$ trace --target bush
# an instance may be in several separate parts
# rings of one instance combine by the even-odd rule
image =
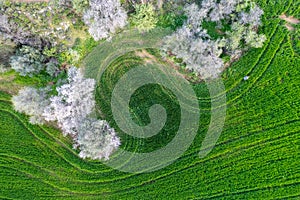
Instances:
[[[0,73],[4,73],[10,70],[10,69],[11,68],[6,65],[0,63]]]
[[[163,14],[158,17],[157,27],[158,26],[165,28],[171,28],[172,30],[176,30],[177,28],[182,26],[186,20],[186,16],[184,15],[177,15],[173,13],[166,13],[168,14]]]
[[[148,3],[149,4],[138,4],[134,6],[135,8],[135,14],[131,15],[130,20],[132,25],[138,29],[138,31],[143,32],[147,32],[154,28],[155,28],[156,25],[158,21],[153,5]]]
[[[14,57],[13,55],[10,59],[10,64],[12,68],[22,76],[27,76],[25,75],[32,76],[33,74],[37,74],[39,73],[46,68],[44,64],[45,58],[41,53],[40,51],[29,46],[22,46],[18,51]]]
[[[83,14],[85,10],[85,8],[86,10],[89,4],[88,0],[72,0],[71,3],[72,3],[72,7],[75,9],[78,14]]]
[[[58,73],[59,75],[60,69],[58,67],[58,63],[54,61],[51,61],[47,63],[46,66],[46,71],[49,76],[53,77],[57,77]]]

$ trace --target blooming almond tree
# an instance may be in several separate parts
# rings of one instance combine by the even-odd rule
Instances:
[[[196,33],[186,26],[184,26],[171,35],[166,37],[164,43],[163,50],[167,51],[171,50],[177,57],[181,58],[186,64],[186,69],[193,71],[203,78],[205,79],[210,78],[216,78],[223,69],[223,62],[221,58],[219,58],[222,52],[222,42],[218,40],[216,41],[210,40],[205,30],[199,29]]]
[[[93,38],[97,41],[109,37],[110,33],[115,33],[118,28],[123,28],[127,23],[127,14],[123,8],[122,8],[120,3],[119,0],[90,0],[89,2],[90,8],[84,13],[83,20],[85,24],[89,27],[89,32]]]
[[[68,72],[68,83],[65,84],[57,88],[58,95],[50,98],[50,105],[45,108],[43,115],[47,121],[56,121],[58,125],[62,130],[64,135],[70,135],[74,141],[74,148],[79,148],[80,152],[79,156],[82,158],[101,159],[107,160],[112,153],[120,146],[120,139],[118,138],[114,129],[110,127],[108,123],[104,120],[97,120],[88,116],[94,111],[95,103],[94,97],[95,83],[94,79],[85,79],[80,71],[76,67],[71,67]]]
[[[93,94],[95,87],[95,80],[91,79],[85,79],[78,69],[74,67],[71,67],[68,72],[68,83],[61,86],[57,88],[58,95],[50,98],[51,102],[49,106],[45,108],[43,115],[47,121],[57,121],[58,125],[62,130],[65,135],[70,135],[76,137],[78,128],[82,121],[93,111],[95,104],[94,96]]]
[[[25,113],[25,114],[30,116],[30,123],[35,124],[43,124],[45,120],[43,116],[44,108],[50,104],[50,102],[48,98],[47,97],[47,89],[37,89],[30,87],[25,87],[19,91],[18,95],[14,96],[13,96],[12,100],[13,104],[15,110],[21,113]]]
[[[222,56],[229,55],[231,59],[240,57],[244,51],[252,47],[257,48],[261,48],[263,45],[266,38],[263,34],[257,34],[257,28],[261,23],[260,19],[263,13],[263,11],[256,5],[254,1],[248,0],[203,0],[200,7],[195,3],[185,6],[184,10],[187,17],[187,20],[184,25],[172,34],[164,39],[164,43],[162,47],[163,52],[170,52],[183,60],[187,69],[194,72],[204,79],[215,78],[224,70],[225,66]],[[208,24],[211,26],[215,26],[216,33],[213,35],[203,27]],[[220,30],[225,27],[231,27],[222,31]]]
[[[103,159],[108,160],[113,151],[119,147],[120,143],[120,139],[118,138],[114,129],[110,127],[108,123],[104,120],[100,120],[89,118],[83,121],[80,126],[77,139],[77,143],[79,147],[80,151],[79,156],[83,158],[99,159]]]

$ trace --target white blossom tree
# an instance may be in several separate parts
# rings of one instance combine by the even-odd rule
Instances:
[[[220,40],[216,41],[210,40],[205,30],[201,30],[195,34],[188,27],[184,26],[172,35],[165,38],[165,42],[163,48],[166,51],[170,51],[178,57],[183,59],[186,64],[186,68],[197,73],[197,74],[203,78],[213,78],[217,77],[219,73],[223,70],[223,61],[219,57],[222,53],[222,47],[224,44]]]
[[[218,4],[218,1],[216,0],[207,0],[203,2],[202,1],[202,5],[205,5],[207,8],[210,4],[210,10],[211,10],[208,16],[211,21],[217,22],[227,17],[231,14],[236,10],[236,6],[239,2],[239,0],[221,0]]]
[[[261,25],[261,16],[262,16],[264,12],[256,5],[252,6],[254,7],[251,7],[249,12],[248,13],[243,11],[240,14],[239,20],[241,24],[248,24],[252,26],[256,27],[260,25]]]
[[[12,100],[13,104],[15,110],[21,113],[23,113],[30,116],[30,123],[35,124],[43,124],[45,121],[43,115],[43,114],[45,107],[49,106],[50,102],[47,96],[47,89],[37,89],[30,87],[25,87],[19,91],[18,95],[14,96],[13,96]]]
[[[203,21],[206,17],[208,13],[211,8],[209,7],[202,7],[200,10],[199,7],[194,2],[193,4],[187,5],[184,8],[185,13],[188,18],[186,23],[191,29],[195,30],[201,25]]]
[[[48,94],[49,90],[46,88],[42,89],[38,89],[27,87],[19,91],[19,94],[13,97],[12,100],[15,110],[19,112],[24,113],[30,116],[30,123],[35,124],[42,124],[48,121],[55,121],[62,130],[64,135],[70,135],[74,141],[74,147],[80,149],[80,154],[78,155],[82,158],[101,159],[107,160],[112,153],[120,146],[120,140],[117,136],[115,130],[104,120],[99,120],[89,117],[94,110],[95,103],[93,94],[95,87],[95,81],[92,79],[85,79],[79,70],[75,67],[71,67],[68,72],[68,78],[67,83],[57,88],[58,95],[48,98]]]
[[[89,32],[93,38],[97,41],[109,37],[110,33],[115,33],[118,28],[123,28],[127,23],[127,14],[123,8],[122,8],[120,3],[119,0],[105,0],[107,1],[99,0],[90,0],[89,3],[90,7],[88,9],[84,14],[83,19],[85,23],[89,28]]]
[[[56,121],[63,132],[65,136],[66,135],[76,136],[78,128],[81,122],[93,111],[95,104],[94,96],[93,94],[95,87],[95,80],[91,79],[85,79],[79,70],[75,67],[71,67],[68,72],[68,83],[61,86],[57,88],[58,95],[50,98],[51,102],[49,106],[45,108],[43,115],[47,121]]]
[[[1,5],[0,6],[0,40],[4,40],[2,41],[9,40],[13,41],[17,44],[28,45],[36,47],[41,48],[42,45],[44,41],[39,37],[35,36],[27,30],[22,29],[17,23],[10,20],[8,15],[6,14],[6,10],[3,9]],[[18,11],[13,11],[16,12]]]
[[[115,130],[109,126],[107,122],[103,120],[99,120],[91,118],[88,118],[83,121],[80,126],[78,132],[77,143],[79,146],[80,151],[79,155],[81,158],[102,159],[108,160],[110,155],[118,148],[120,144],[120,140],[117,136]]]
[[[266,36],[262,34],[258,34],[254,31],[250,29],[250,31],[249,29],[246,35],[245,33],[244,40],[245,38],[245,43],[251,47],[257,48],[261,48],[263,45],[266,39]]]
[[[50,98],[50,105],[44,109],[43,115],[47,121],[56,121],[65,135],[71,135],[75,143],[73,148],[79,148],[80,152],[79,156],[82,158],[101,159],[107,160],[114,150],[118,148],[120,144],[120,140],[117,136],[115,130],[109,126],[107,122],[103,120],[97,120],[88,116],[94,111],[95,103],[94,97],[95,83],[94,79],[85,79],[79,70],[75,67],[71,67],[68,72],[68,82],[57,89],[58,95]]]
[[[263,34],[259,34],[256,32],[257,28],[261,23],[260,19],[263,12],[253,1],[249,0],[203,0],[200,7],[195,3],[185,6],[184,10],[187,17],[187,20],[183,26],[171,35],[166,37],[163,44],[162,49],[165,52],[170,52],[177,57],[182,59],[188,69],[195,72],[203,78],[215,78],[221,73],[224,68],[224,63],[220,55],[225,54],[225,53],[235,59],[240,56],[241,56],[243,51],[251,47],[258,48],[262,47],[266,38]],[[230,26],[231,30],[224,32],[216,38],[212,39],[207,30],[203,28],[203,22],[210,23],[210,27],[216,21],[216,25],[215,29],[222,29],[225,24]]]
[[[245,33],[247,29],[246,27],[241,25],[237,22],[234,22],[231,26],[231,31],[227,31],[226,34],[227,38],[226,39],[226,50],[231,54],[235,54],[235,52],[240,50],[241,42],[243,39]]]

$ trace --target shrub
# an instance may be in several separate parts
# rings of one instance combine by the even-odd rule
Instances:
[[[135,14],[132,15],[130,19],[132,25],[136,27],[140,32],[147,32],[155,27],[158,21],[153,5],[148,3],[149,4],[138,4],[134,6],[135,8]]]
[[[40,51],[36,49],[29,46],[22,46],[18,51],[14,57],[13,55],[10,59],[10,64],[12,68],[22,76],[26,76],[27,75],[32,76],[33,74],[37,74],[41,72],[41,71],[45,69],[45,65],[44,64],[45,58],[41,53]]]
[[[6,65],[0,63],[0,73],[4,73],[10,70],[10,69],[11,68]]]
[[[88,0],[72,0],[71,3],[72,3],[72,7],[75,9],[78,14],[80,14],[84,13],[85,9],[87,9],[87,8],[89,4]]]
[[[182,26],[183,25],[185,20],[186,20],[186,16],[182,15],[177,15],[174,13],[166,13],[168,14],[163,14],[158,17],[157,27],[158,26],[165,28],[171,28],[172,30],[176,30],[177,28]]]
[[[59,75],[60,70],[58,66],[58,62],[57,64],[56,60],[50,60],[50,62],[46,63],[46,71],[49,76],[53,77],[57,77],[58,73]]]

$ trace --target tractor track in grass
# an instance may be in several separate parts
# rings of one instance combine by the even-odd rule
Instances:
[[[206,197],[204,198],[206,199],[210,199],[223,198],[227,196],[228,198],[229,196],[233,197],[233,196],[247,193],[254,192],[262,190],[266,190],[282,188],[286,188],[290,186],[298,186],[300,185],[300,181],[296,182],[288,183],[285,184],[279,185],[272,185],[266,186],[259,188],[252,188],[239,191],[230,193],[228,194],[219,194],[214,196]]]
[[[137,187],[141,187],[147,184],[153,183],[154,182],[165,178],[168,176],[169,176],[173,175],[179,172],[184,172],[182,171],[190,170],[197,167],[197,165],[202,164],[211,160],[221,158],[225,156],[227,156],[240,153],[242,151],[248,150],[258,146],[255,144],[251,144],[253,145],[248,145],[247,147],[239,148],[236,150],[226,153],[222,155],[219,155],[204,161],[200,162],[196,162],[192,165],[188,167],[182,168],[178,170],[164,175],[150,180],[140,184],[140,185],[129,188],[125,190],[119,191],[114,191],[114,193],[125,192],[125,193],[129,190],[133,189]],[[271,139],[273,140],[257,143],[263,146],[264,144],[269,143],[276,140],[276,139]],[[297,133],[293,133],[292,135],[296,135],[300,132],[295,132]],[[280,138],[282,137],[278,138],[277,139],[282,139]],[[287,137],[286,135],[285,137]]]
[[[9,169],[15,171],[13,172],[17,172],[25,175],[28,177],[32,178],[41,182],[57,190],[58,191],[65,191],[69,193],[76,194],[76,193],[81,194],[75,191],[70,191],[70,190],[59,187],[54,184],[51,183],[47,181],[44,181],[46,180],[39,177],[36,177],[36,175],[31,174],[26,171],[20,170],[21,169],[5,166],[4,166],[0,164],[0,169],[3,168]]]
[[[182,171],[187,169],[189,168],[183,168],[185,169],[180,169],[180,171]],[[177,170],[176,172],[172,172],[172,174],[178,172]],[[149,181],[151,182],[155,181],[153,180],[153,179]],[[147,182],[143,184],[141,185],[147,184]],[[163,178],[162,176],[161,178]],[[95,195],[94,193],[93,195]],[[165,176],[164,175],[164,177],[165,177]],[[136,187],[136,186],[135,185],[135,187]],[[129,187],[129,189],[130,189],[130,188]],[[127,189],[126,188],[126,190],[127,190]]]
[[[257,67],[255,66],[259,66],[263,59],[265,59],[265,54],[269,52],[266,49],[267,49],[271,46],[271,42],[269,42],[269,44],[263,52],[260,56],[258,60],[256,61],[254,65],[255,67],[249,72],[247,74],[251,75],[251,79],[253,79],[254,80],[250,82],[252,83],[247,84],[250,85],[244,89],[240,89],[240,93],[239,90],[236,95],[231,94],[234,93],[238,87],[242,87],[237,84],[232,88],[226,90],[227,96],[232,95],[235,97],[227,100],[226,104],[227,106],[234,105],[238,102],[236,100],[241,98],[242,97],[247,94],[247,92],[251,90],[254,86],[260,79],[264,74],[269,67],[275,57],[276,53],[280,50],[280,48],[283,43],[284,39],[286,36],[287,35],[283,35],[280,41],[280,42],[275,50],[272,50],[273,53],[271,58],[267,60],[269,61],[268,65],[264,65],[261,71],[257,77],[255,76],[253,76],[254,71]],[[276,29],[276,30],[272,36],[273,37],[277,36],[276,35],[277,30],[281,27],[278,25]],[[212,97],[211,100],[213,101],[218,100],[219,96],[219,95],[216,97]],[[219,105],[221,106],[215,108],[213,109],[217,109],[221,107],[226,105]],[[201,110],[210,110],[205,108],[204,108]],[[245,82],[240,82],[238,83],[243,83],[244,86]],[[203,99],[199,99],[199,100],[203,102]]]
[[[273,30],[271,33],[270,38],[268,41],[268,45],[265,45],[259,55],[251,66],[252,66],[246,73],[245,71],[245,75],[251,75],[257,67],[263,58],[266,53],[268,52],[267,50],[270,46],[272,43],[272,41],[278,30],[281,27],[280,20],[277,20],[278,22],[272,30]],[[235,90],[242,82],[243,84],[243,80],[241,77],[240,79],[232,84],[230,88],[226,88],[225,93],[230,93],[230,92]],[[214,97],[208,98],[199,98],[199,100],[208,100],[213,99],[211,100],[217,99],[220,97],[218,96],[225,94],[223,93],[220,94]],[[282,12],[285,12],[290,8],[292,1],[290,1],[290,3],[288,7]],[[269,66],[269,64],[265,69],[264,71],[266,71]],[[281,41],[280,45],[282,45],[282,42],[284,41]],[[272,60],[274,56],[275,55],[273,55]],[[259,75],[262,76],[263,74]],[[276,42],[276,41],[277,40],[273,41]],[[278,48],[276,51],[277,52]],[[284,36],[286,36],[285,34]],[[245,54],[244,56],[246,56]],[[253,83],[252,85],[254,85]]]
[[[299,194],[294,195],[282,196],[284,197],[279,197],[273,198],[277,200],[282,199],[299,199],[300,197],[300,192]]]
[[[293,121],[289,123],[295,122]],[[185,169],[184,167],[183,171]],[[23,125],[25,126],[24,123]],[[276,128],[275,126],[274,128]],[[232,142],[231,140],[230,142]],[[151,181],[153,181],[152,179]],[[11,113],[10,112],[10,114],[11,114]],[[280,126],[280,125],[279,124],[279,126]],[[238,139],[237,138],[237,140],[238,140]],[[223,145],[223,144],[222,143],[222,145]],[[115,180],[114,179],[114,181],[115,181]]]
[[[20,119],[20,117],[13,113],[8,110],[2,109],[0,104],[0,111],[8,114],[12,117],[16,119],[28,132],[29,133],[38,141],[43,145],[44,145],[55,154],[57,155],[63,160],[71,166],[77,170],[86,173],[94,174],[97,173],[101,173],[99,174],[110,172],[113,170],[111,169],[110,169],[107,171],[102,171],[104,170],[98,171],[89,171],[79,167],[81,166],[77,166],[72,162],[67,160],[66,158],[56,151],[54,149],[50,148],[49,144],[48,144],[41,138],[34,133],[31,129],[27,127],[25,122]],[[64,144],[63,146],[61,141],[58,142],[52,135],[52,139],[59,143],[57,143],[59,146],[64,147]],[[77,156],[73,151],[69,151],[69,153],[70,153]],[[43,132],[49,136],[51,136],[51,134],[50,134],[46,132]],[[43,130],[42,127],[41,130]],[[79,157],[78,160],[80,160]],[[27,161],[27,162],[31,163],[28,161]]]
[[[16,119],[16,121],[20,122],[25,129],[37,140],[47,147],[49,149],[52,151],[61,158],[67,163],[71,166],[78,169],[79,170],[86,171],[81,169],[77,166],[75,166],[70,162],[63,158],[65,157],[61,155],[50,147],[39,137],[29,128],[24,124],[26,124],[22,119],[21,121],[20,117],[14,114],[8,110],[2,109],[0,106],[0,111],[5,112],[9,114],[14,118]]]
[[[295,109],[299,109],[299,104],[292,104],[299,88],[295,88],[296,92],[286,91],[274,82],[270,82],[272,87],[265,84],[271,80],[263,78],[268,76],[267,70],[277,63],[275,59],[285,43],[286,35],[279,22],[268,31],[268,35],[272,35],[269,42],[261,52],[248,55],[258,55],[250,61],[252,66],[248,66],[236,75],[238,78],[229,80],[230,85],[227,89],[230,98],[227,103],[230,115],[227,120],[224,132],[224,137],[217,143],[213,152],[207,157],[203,159],[196,159],[200,146],[195,144],[174,164],[159,173],[143,174],[124,174],[103,166],[98,162],[87,161],[81,162],[75,151],[71,149],[68,139],[64,139],[56,132],[41,126],[32,126],[25,122],[26,118],[22,115],[19,115],[12,110],[11,101],[0,93],[0,111],[9,115],[25,130],[28,135],[33,137],[45,152],[63,162],[61,172],[54,170],[58,165],[55,161],[43,159],[39,164],[36,159],[32,160],[21,153],[20,157],[10,158],[9,148],[1,149],[4,153],[0,155],[0,167],[6,167],[5,172],[32,177],[33,182],[41,182],[54,189],[53,195],[45,193],[40,188],[36,188],[41,198],[84,199],[106,198],[110,199],[125,198],[140,198],[144,197],[139,191],[151,194],[163,198],[177,199],[188,197],[172,192],[177,191],[187,195],[195,194],[188,199],[196,199],[251,198],[263,196],[271,197],[273,192],[278,198],[299,198],[299,170],[296,166],[297,161],[297,150],[293,147],[299,140],[299,131],[298,125],[300,120]],[[271,107],[267,101],[266,108],[262,108],[256,104],[253,97],[260,92],[259,83],[264,88],[282,93],[276,97],[275,103],[283,100],[281,104],[275,106],[274,111],[278,109],[287,109],[281,113],[290,113],[261,121],[258,119],[272,116]],[[262,5],[270,5],[274,7],[274,16],[288,10],[290,14],[299,11],[299,7],[291,11],[290,6],[297,1],[265,1],[260,1]],[[124,60],[120,59],[117,63],[110,68],[105,81],[106,91],[99,91],[102,96],[113,87],[114,83],[107,80],[113,79],[121,68]],[[124,148],[134,146],[133,151],[137,151],[141,142],[126,137]],[[247,83],[242,81],[242,75],[245,71],[251,73],[250,79]],[[7,197],[0,192],[0,198],[19,197],[13,193]],[[199,98],[205,107],[210,98]],[[277,165],[284,169],[286,174],[281,171],[274,170]],[[207,128],[202,126],[198,133],[202,135]],[[126,64],[135,61],[132,59],[125,59]],[[239,180],[234,186],[230,187],[233,180]],[[46,177],[50,173],[54,173],[57,177]],[[243,68],[238,63],[232,68]],[[253,106],[253,112],[248,112],[249,106]],[[261,176],[271,175],[266,180]],[[17,179],[19,184],[23,184],[22,179]],[[212,100],[217,100],[219,96],[214,96]],[[259,170],[263,170],[261,174],[256,174]],[[205,114],[209,114],[208,110],[204,110]],[[275,67],[275,73],[280,70]],[[283,180],[282,175],[288,176]],[[258,100],[256,103],[265,103]],[[16,148],[18,144],[12,143]],[[106,96],[106,101],[111,101]],[[272,44],[279,41],[280,43]],[[253,123],[249,122],[253,119]]]

